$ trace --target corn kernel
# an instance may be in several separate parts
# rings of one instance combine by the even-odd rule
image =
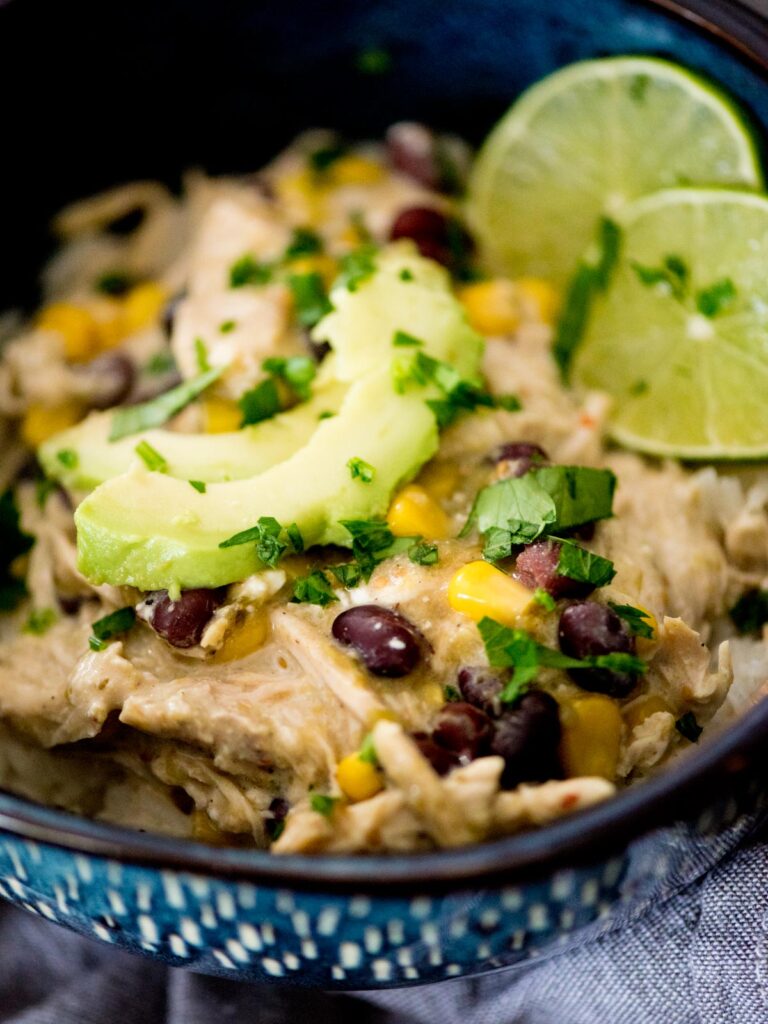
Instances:
[[[485,561],[475,561],[465,565],[454,574],[448,586],[448,599],[452,608],[477,621],[487,616],[506,626],[513,627],[518,626],[520,617],[528,610],[533,596],[531,591],[496,567]]]
[[[304,224],[316,224],[323,219],[325,211],[325,191],[307,167],[298,171],[283,175],[274,182],[275,189],[281,202],[295,219]]]
[[[339,786],[346,797],[353,803],[371,798],[383,788],[382,776],[375,766],[366,761],[361,760],[358,753],[354,753],[344,758],[337,766],[336,776]]]
[[[558,314],[560,306],[560,297],[556,289],[548,282],[542,279],[525,277],[517,280],[515,286],[519,297],[528,313],[546,324],[552,324]]]
[[[334,162],[329,169],[328,176],[332,184],[336,186],[355,185],[370,185],[375,184],[383,178],[383,170],[380,164],[369,158],[354,154],[350,154]]]
[[[223,644],[209,660],[213,663],[224,663],[243,659],[261,647],[266,640],[269,632],[269,622],[266,615],[256,613],[249,616],[228,634]]]
[[[52,304],[43,309],[36,322],[40,328],[58,333],[62,337],[65,355],[68,360],[79,362],[89,360],[98,352],[99,346],[98,326],[91,312],[84,307],[69,303],[62,302]]]
[[[164,287],[154,281],[148,281],[137,285],[130,290],[123,300],[120,316],[122,336],[129,336],[149,326],[157,321],[168,299],[168,293]]]
[[[205,427],[206,433],[224,433],[238,430],[242,421],[242,413],[236,403],[223,399],[211,397],[205,400],[203,404]]]
[[[661,712],[672,713],[672,707],[661,697],[654,694],[648,694],[635,700],[624,709],[623,715],[627,728],[631,730],[640,725],[651,715]]]
[[[409,485],[401,490],[395,497],[389,509],[387,520],[390,529],[395,536],[403,537],[419,535],[428,540],[448,539],[452,532],[448,516],[426,491],[418,485]]]
[[[26,444],[32,448],[36,448],[50,437],[74,425],[81,418],[82,410],[79,404],[72,402],[66,402],[56,406],[47,406],[39,404],[30,405],[21,423],[21,435]]]
[[[315,273],[319,274],[326,286],[330,286],[338,274],[338,264],[332,257],[320,254],[320,255],[305,256],[291,261],[289,265],[290,274],[306,274]]]
[[[518,296],[514,285],[511,281],[503,279],[495,279],[471,284],[461,289],[458,296],[466,311],[472,327],[481,334],[494,336],[508,334],[516,330],[520,321],[520,314]]]
[[[123,313],[123,300],[104,297],[94,301],[90,306],[96,327],[98,351],[103,351],[113,348],[118,345],[126,334]]]
[[[600,776],[610,780],[615,779],[622,731],[622,718],[616,702],[606,696],[596,695],[567,701],[561,708],[562,733],[561,750],[564,766],[569,777],[586,776]]]

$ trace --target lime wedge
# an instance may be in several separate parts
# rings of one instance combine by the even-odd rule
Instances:
[[[593,292],[584,331],[572,363],[572,378],[579,387],[606,390],[616,399],[611,424],[613,437],[624,445],[651,453],[691,459],[747,459],[768,457],[768,197],[724,189],[673,189],[646,196],[625,207],[616,220],[620,244],[605,289]]]
[[[731,102],[708,83],[676,65],[654,58],[617,57],[574,64],[545,78],[522,95],[489,136],[477,158],[468,190],[467,216],[486,252],[490,270],[513,275],[535,275],[564,286],[591,239],[600,216],[614,218],[627,202],[657,189],[681,186],[732,185],[759,189],[763,180],[751,131]]]

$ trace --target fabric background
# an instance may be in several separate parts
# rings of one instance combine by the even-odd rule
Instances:
[[[681,889],[628,924],[595,936],[558,955],[484,977],[410,989],[345,996],[244,984],[199,976],[101,946],[10,906],[0,904],[0,1023],[5,1024],[228,1024],[295,1024],[309,1018],[313,1024],[658,1024],[766,1024],[768,1020],[768,849],[766,828],[702,880]]]

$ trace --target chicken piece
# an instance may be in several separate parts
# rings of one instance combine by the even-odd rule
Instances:
[[[718,669],[714,672],[710,672],[710,652],[702,642],[701,636],[687,625],[682,619],[665,617],[661,629],[661,643],[649,666],[648,678],[650,689],[660,693],[672,707],[693,707],[706,712],[706,717],[711,717],[723,701],[733,678],[733,674],[728,642],[723,642],[718,649]]]
[[[566,814],[571,813],[607,799],[615,793],[614,785],[601,777],[580,777],[563,781],[552,781],[537,785],[521,785],[514,790],[499,793],[496,800],[494,819],[494,828],[499,835],[516,831],[528,825],[544,825]]]
[[[671,746],[676,736],[674,715],[664,711],[659,711],[650,715],[635,727],[623,747],[617,770],[618,775],[624,778],[636,769],[647,770],[660,762]]]

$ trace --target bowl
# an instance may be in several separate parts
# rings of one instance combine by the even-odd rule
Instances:
[[[6,257],[0,288],[0,306],[34,301],[34,281],[49,244],[46,220],[64,202],[124,179],[158,176],[172,182],[185,165],[200,163],[212,170],[252,170],[307,125],[322,125],[372,137],[397,118],[421,119],[478,140],[523,87],[565,63],[602,54],[638,53],[668,56],[718,80],[749,109],[758,125],[768,126],[768,29],[758,17],[729,0],[575,0],[570,5],[542,0],[389,0],[371,5],[363,0],[308,5],[300,1],[218,4],[168,0],[114,6],[95,23],[88,3],[50,5],[42,35],[36,5],[0,2],[0,78],[14,99],[0,201]],[[546,955],[627,920],[707,870],[746,837],[768,807],[768,701],[680,760],[669,770],[599,806],[544,828],[475,847],[404,856],[274,857],[262,852],[214,848],[95,823],[0,792],[0,895],[41,916],[104,942],[209,974],[330,989],[372,989],[474,975]],[[365,75],[355,57],[370,47],[384,48],[393,62],[387,75]],[[31,65],[38,84],[34,94],[17,88]]]

